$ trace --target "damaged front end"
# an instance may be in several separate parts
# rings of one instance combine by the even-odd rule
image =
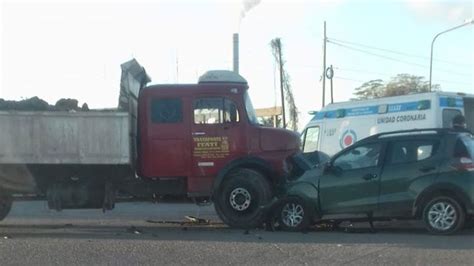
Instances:
[[[287,163],[289,167],[287,177],[284,183],[280,184],[276,189],[274,198],[267,204],[261,207],[266,215],[268,221],[272,221],[279,215],[278,210],[290,199],[298,199],[306,205],[311,220],[318,217],[318,208],[319,204],[318,199],[319,194],[318,189],[319,178],[323,172],[323,164],[316,164],[308,160],[307,155],[300,153],[287,157]]]

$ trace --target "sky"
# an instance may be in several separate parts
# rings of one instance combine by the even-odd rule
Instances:
[[[379,79],[386,81],[400,73],[423,76],[428,80],[431,41],[437,33],[456,26],[473,17],[474,2],[459,0],[434,1],[418,0],[312,0],[264,0],[221,1],[209,0],[114,1],[110,0],[82,1],[67,0],[59,1],[18,1],[0,0],[0,62],[0,98],[19,99],[37,96],[54,104],[59,98],[77,98],[80,103],[87,102],[90,108],[108,108],[117,106],[120,77],[120,64],[135,57],[145,68],[152,79],[152,84],[175,83],[196,83],[200,74],[213,69],[232,69],[232,34],[238,32],[240,36],[240,73],[249,83],[251,97],[256,108],[280,106],[279,79],[269,42],[276,37],[281,38],[286,69],[291,78],[291,84],[300,116],[300,129],[309,121],[308,111],[321,109],[322,89],[323,22],[327,22],[327,64],[334,67],[334,98],[336,102],[350,100],[355,89],[368,80]],[[441,35],[434,43],[433,84],[440,84],[441,90],[474,93],[474,24]],[[327,96],[331,84],[327,81]]]

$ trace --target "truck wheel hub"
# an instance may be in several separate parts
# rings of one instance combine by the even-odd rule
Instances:
[[[232,208],[238,211],[243,211],[247,209],[250,205],[251,201],[251,196],[247,189],[241,188],[235,188],[230,194],[230,199],[229,197],[230,204]]]

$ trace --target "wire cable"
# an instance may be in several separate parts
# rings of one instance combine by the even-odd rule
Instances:
[[[328,43],[351,50],[352,50],[367,54],[377,57],[406,64],[419,67],[426,69],[429,66],[407,61],[401,60],[396,58],[378,54],[365,50],[357,48],[352,47],[332,41],[328,41]],[[472,76],[472,74],[461,73],[455,72],[448,70],[439,68],[435,68],[446,73],[453,74],[451,75],[466,76]]]
[[[372,46],[349,41],[339,40],[341,39],[328,38],[328,41],[333,41],[341,43],[346,44],[372,49],[400,55],[404,56],[417,58],[429,60],[430,58],[431,57],[418,55],[403,52],[387,49]],[[433,58],[433,60],[440,62],[446,63],[459,66],[463,65],[464,66],[473,66],[473,64],[450,61],[442,59],[439,59]]]
[[[393,75],[388,73],[377,72],[371,71],[362,70],[358,69],[348,68],[334,67],[334,69],[342,71],[350,72],[354,72],[370,74],[375,74],[380,75],[393,77]],[[437,81],[439,81],[449,83],[467,85],[472,85],[472,83],[465,82],[461,81],[453,81],[449,80],[437,79]]]

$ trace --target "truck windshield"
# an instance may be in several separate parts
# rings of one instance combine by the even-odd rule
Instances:
[[[246,112],[250,123],[255,125],[258,124],[259,124],[258,121],[255,110],[253,106],[249,95],[248,92],[245,92],[244,97]]]

